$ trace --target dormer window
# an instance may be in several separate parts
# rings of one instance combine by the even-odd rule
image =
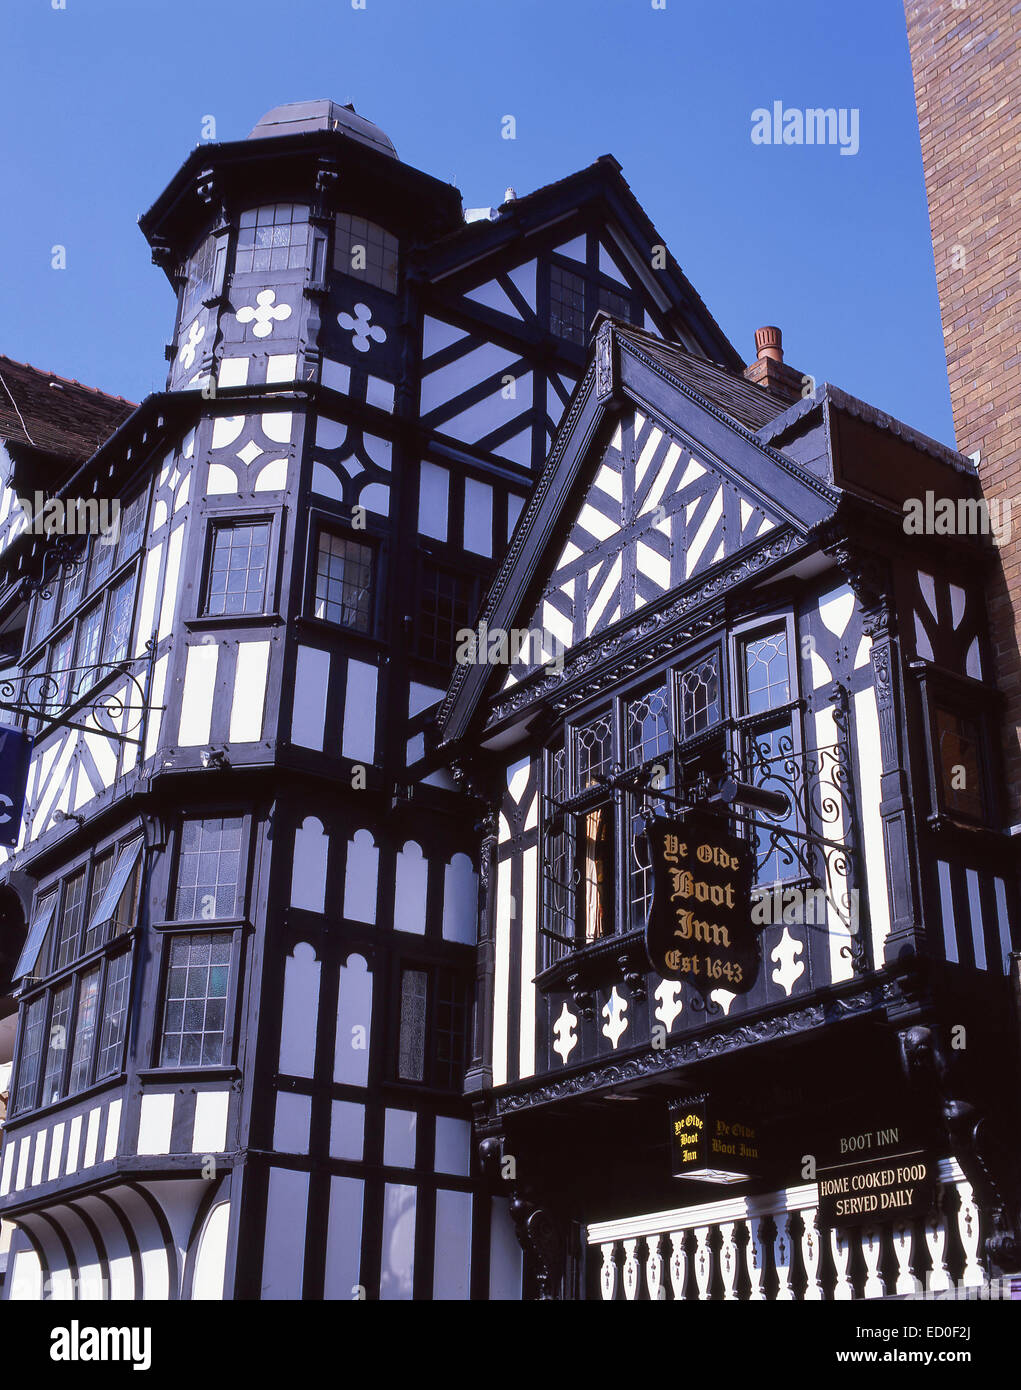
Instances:
[[[383,228],[363,218],[346,213],[336,215],[333,265],[335,270],[390,293],[396,293],[398,280],[398,240]]]

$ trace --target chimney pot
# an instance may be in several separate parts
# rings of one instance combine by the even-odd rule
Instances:
[[[780,328],[775,326],[764,326],[756,330],[754,337],[758,360],[769,359],[783,363],[782,334]]]

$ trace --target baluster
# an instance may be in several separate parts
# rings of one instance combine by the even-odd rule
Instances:
[[[669,1269],[671,1284],[674,1300],[683,1300],[686,1296],[686,1286],[688,1267],[688,1259],[685,1241],[686,1231],[670,1231],[671,1252]]]
[[[965,1256],[965,1265],[961,1280],[965,1287],[981,1287],[985,1282],[985,1275],[978,1261],[978,1250],[980,1233],[978,1209],[974,1201],[972,1185],[964,1179],[955,1185],[960,1196],[960,1205],[957,1215],[958,1229]]]
[[[914,1238],[914,1229],[912,1225],[902,1226],[893,1229],[893,1244],[898,1266],[898,1272],[895,1287],[896,1294],[916,1294],[922,1291],[921,1281],[915,1276],[913,1268]]]
[[[719,1255],[721,1272],[724,1289],[724,1301],[733,1301],[737,1300],[736,1283],[738,1270],[737,1249],[734,1236],[736,1222],[720,1223],[721,1243]]]
[[[601,1245],[602,1263],[600,1274],[600,1284],[603,1301],[613,1301],[616,1295],[617,1275],[617,1266],[615,1258],[615,1244],[612,1242]]]
[[[881,1298],[885,1296],[886,1286],[879,1272],[879,1266],[882,1252],[881,1231],[872,1228],[861,1231],[861,1248],[866,1265],[867,1273],[864,1289],[864,1298]]]
[[[837,1276],[833,1296],[835,1301],[849,1301],[855,1299],[854,1289],[849,1277],[849,1269],[851,1253],[851,1246],[846,1231],[833,1228],[830,1232],[830,1248]]]
[[[623,1266],[623,1285],[624,1293],[626,1301],[633,1301],[637,1298],[639,1279],[639,1264],[636,1254],[637,1239],[625,1239],[623,1243],[625,1256]]]
[[[770,1239],[770,1217],[761,1217],[748,1222],[749,1234],[746,1250],[746,1259],[750,1285],[749,1301],[765,1301],[766,1296],[763,1287],[766,1262],[766,1252]]]
[[[695,1261],[695,1274],[699,1300],[704,1301],[710,1299],[710,1287],[712,1272],[712,1253],[708,1244],[710,1226],[700,1226],[695,1229],[696,1242]]]
[[[925,1234],[932,1268],[926,1273],[926,1292],[939,1293],[950,1289],[951,1283],[950,1274],[945,1260],[948,1237],[947,1217],[941,1202],[939,1213],[925,1222]]]
[[[823,1287],[818,1275],[821,1253],[821,1242],[816,1222],[817,1208],[810,1208],[802,1211],[801,1253],[807,1280],[804,1296],[804,1301],[821,1301],[824,1297]]]
[[[775,1232],[773,1245],[774,1253],[774,1264],[779,1283],[778,1291],[776,1297],[776,1301],[794,1301],[794,1293],[790,1285],[792,1257],[791,1238],[791,1215],[779,1213],[775,1223]]]
[[[666,1293],[663,1281],[663,1259],[661,1251],[661,1237],[657,1235],[647,1237],[646,1277],[650,1301],[661,1301],[665,1299]]]

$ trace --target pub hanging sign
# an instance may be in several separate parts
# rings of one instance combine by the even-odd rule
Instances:
[[[664,978],[687,981],[704,994],[718,987],[736,995],[748,992],[755,983],[759,964],[758,939],[751,920],[751,898],[756,856],[751,843],[731,833],[722,817],[694,808],[674,818],[650,817],[645,830],[653,876],[653,897],[646,932],[646,949],[652,968]]]

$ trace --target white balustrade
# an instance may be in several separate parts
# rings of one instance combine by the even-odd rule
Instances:
[[[943,1293],[952,1287],[954,1276],[947,1263],[952,1223],[964,1255],[962,1271],[958,1255],[955,1266],[965,1287],[979,1287],[987,1281],[980,1262],[981,1220],[972,1188],[955,1160],[946,1158],[938,1164],[942,1195],[939,1210],[923,1223],[924,1243],[916,1223],[819,1231],[818,1189],[814,1182],[763,1195],[724,1198],[719,1201],[590,1225],[587,1240],[601,1251],[600,1290],[603,1299],[634,1301],[647,1296],[651,1301],[721,1298],[725,1301],[850,1300]],[[891,1249],[897,1266],[884,1262],[883,1251]],[[831,1260],[822,1262],[824,1234]]]

